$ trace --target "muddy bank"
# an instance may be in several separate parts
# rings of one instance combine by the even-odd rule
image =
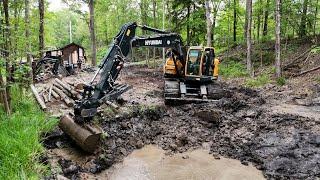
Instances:
[[[278,178],[304,179],[309,178],[313,179],[320,176],[320,122],[313,119],[287,114],[276,114],[263,108],[265,101],[257,92],[250,89],[233,87],[226,87],[231,93],[231,97],[222,99],[216,104],[190,104],[179,106],[143,105],[128,103],[124,109],[113,116],[100,117],[99,121],[106,134],[100,148],[95,155],[84,155],[86,162],[82,163],[77,160],[60,157],[58,163],[62,169],[64,176],[75,179],[80,178],[83,173],[95,174],[109,168],[114,164],[121,161],[132,152],[149,144],[157,145],[166,151],[166,155],[184,152],[200,148],[207,148],[212,156],[218,159],[222,156],[240,160],[243,165],[247,165],[250,161],[257,169],[262,170],[267,179]],[[74,146],[62,134],[57,142],[53,143],[53,149],[57,144],[61,147]],[[53,138],[50,143],[54,142]]]

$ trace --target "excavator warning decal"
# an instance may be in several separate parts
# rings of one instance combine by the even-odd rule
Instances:
[[[131,32],[129,28],[126,34],[128,36],[129,36]]]

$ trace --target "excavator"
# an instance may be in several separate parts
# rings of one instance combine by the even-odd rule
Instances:
[[[205,102],[216,101],[211,94],[210,86],[218,77],[218,70],[219,60],[215,58],[214,47],[191,46],[186,50],[183,44],[180,34],[165,31],[145,26],[140,26],[135,22],[124,24],[119,32],[115,37],[93,78],[89,84],[84,87],[83,98],[75,103],[73,115],[65,115],[61,117],[59,127],[66,133],[84,150],[88,152],[93,152],[99,143],[99,139],[102,133],[101,129],[93,124],[93,119],[97,112],[100,105],[107,101],[112,101],[132,87],[125,84],[118,84],[116,80],[120,72],[123,68],[131,48],[138,47],[159,47],[168,48],[167,53],[167,58],[163,68],[165,81],[164,90],[164,98],[166,103],[177,101],[196,102]],[[154,33],[152,36],[139,37],[135,35],[137,27],[145,31],[150,31]]]

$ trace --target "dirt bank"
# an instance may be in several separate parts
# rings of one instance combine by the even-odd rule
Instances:
[[[75,145],[65,135],[58,131],[49,135],[48,139],[43,143],[50,149],[49,160],[53,167],[60,167],[63,171],[55,171],[49,178],[56,178],[56,174],[62,174],[71,179],[84,178],[85,174],[96,174],[121,161],[132,152],[149,144],[157,145],[166,151],[166,155],[184,152],[201,148],[208,148],[213,156],[218,159],[222,156],[240,160],[242,164],[247,165],[251,162],[258,169],[263,171],[264,175],[269,179],[276,178],[304,179],[308,178],[313,179],[320,176],[320,122],[314,118],[304,117],[287,113],[280,113],[271,110],[275,103],[270,104],[268,99],[258,91],[224,84],[222,85],[232,96],[221,99],[217,104],[189,104],[178,106],[164,106],[162,96],[162,79],[160,71],[154,71],[144,68],[132,67],[120,76],[120,80],[133,85],[133,89],[122,96],[125,103],[119,110],[106,110],[103,117],[97,118],[107,135],[102,142],[101,147],[94,155],[85,154],[77,149],[69,149]],[[69,155],[77,153],[77,158]]]

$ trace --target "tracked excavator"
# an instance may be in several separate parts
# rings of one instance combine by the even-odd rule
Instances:
[[[93,125],[92,121],[97,112],[98,107],[106,101],[114,100],[131,87],[125,84],[118,84],[116,80],[120,72],[123,68],[127,57],[132,47],[163,47],[168,49],[166,54],[167,58],[163,68],[165,81],[164,96],[166,103],[177,101],[183,101],[202,102],[215,101],[211,97],[210,93],[211,91],[209,87],[218,77],[218,67],[219,61],[215,57],[214,48],[210,47],[193,46],[186,49],[184,48],[181,36],[177,33],[173,33],[145,26],[140,26],[134,22],[123,25],[119,33],[115,36],[114,40],[102,61],[98,69],[90,83],[84,87],[83,98],[76,102],[73,115],[65,115],[61,117],[59,125],[62,130],[66,133],[83,149],[88,152],[92,152],[97,148],[102,131],[99,127]],[[137,27],[145,31],[152,31],[154,35],[146,37],[139,37],[135,35]]]

